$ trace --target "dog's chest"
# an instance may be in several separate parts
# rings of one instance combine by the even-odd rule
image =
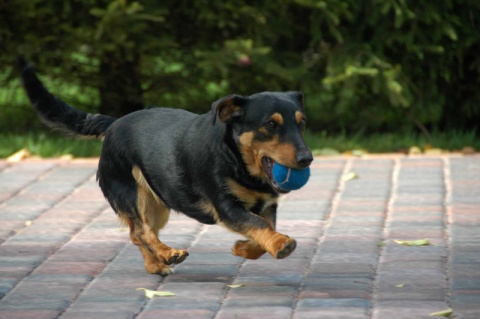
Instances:
[[[263,210],[277,203],[278,196],[274,194],[261,192],[254,190],[248,188],[240,184],[233,180],[228,180],[228,186],[230,193],[236,197],[243,205],[245,209],[251,211],[256,214],[260,214]]]

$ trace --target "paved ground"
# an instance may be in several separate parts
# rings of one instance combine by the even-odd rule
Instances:
[[[453,156],[425,157],[382,156],[369,158],[335,158],[315,159],[309,185],[283,198],[279,210],[279,230],[297,239],[299,248],[288,258],[279,262],[268,256],[256,261],[246,261],[230,254],[231,245],[239,237],[217,226],[204,226],[182,216],[173,216],[160,238],[173,247],[189,249],[190,257],[175,269],[176,273],[166,279],[145,273],[140,254],[130,242],[128,233],[120,227],[113,212],[106,204],[95,182],[96,161],[26,161],[13,164],[0,161],[0,318],[140,318],[217,318],[287,318],[406,319],[431,318],[432,312],[453,308],[452,318],[480,319],[480,156],[459,157]],[[418,247],[399,246],[394,240],[409,240],[429,238],[433,245]],[[138,288],[173,292],[176,296],[148,299]],[[349,180],[341,177],[356,172],[360,178]],[[229,288],[230,284],[244,284],[238,288]]]

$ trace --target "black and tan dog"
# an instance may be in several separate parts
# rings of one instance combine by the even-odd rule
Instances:
[[[278,193],[285,193],[272,179],[272,167],[275,162],[294,168],[306,168],[312,161],[312,154],[304,142],[305,118],[302,92],[277,93],[267,92],[247,96],[231,95],[214,102],[210,112],[201,115],[193,114],[184,110],[156,107],[134,112],[118,119],[104,115],[87,113],[77,110],[50,94],[37,77],[32,67],[23,62],[22,70],[23,83],[30,100],[47,125],[78,135],[103,139],[103,145],[97,176],[101,190],[122,222],[129,226],[131,240],[141,251],[147,272],[165,276],[173,272],[168,265],[183,262],[188,255],[187,251],[170,248],[159,240],[158,231],[168,222],[170,210],[175,210],[206,224],[220,224],[248,239],[236,242],[232,250],[233,254],[244,258],[257,259],[266,252],[279,259],[289,256],[297,246],[295,240],[275,231]]]

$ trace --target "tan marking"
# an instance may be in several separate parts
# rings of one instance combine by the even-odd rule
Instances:
[[[261,161],[262,157],[267,156],[271,158],[276,162],[288,167],[297,168],[297,163],[295,157],[296,151],[293,145],[285,143],[279,143],[278,136],[274,136],[272,140],[262,142],[254,141],[254,132],[246,132],[241,135],[239,139],[239,148],[243,159],[250,174],[260,178],[267,179],[267,176],[265,172]]]
[[[171,274],[174,272],[173,269],[166,265],[162,262],[154,255],[147,249],[145,247],[139,246],[139,248],[141,252],[144,259],[144,266],[147,272],[151,274],[158,274],[162,276],[166,276]]]
[[[226,122],[234,116],[239,115],[241,114],[242,108],[239,106],[233,104],[233,98],[232,100],[228,100],[218,106],[218,114],[219,118],[222,122]]]
[[[261,162],[261,158],[258,153],[258,150],[255,148],[253,139],[254,135],[254,132],[243,133],[240,137],[239,144],[239,148],[242,155],[243,160],[248,170],[251,175],[263,178],[267,177],[263,170],[263,166]]]
[[[255,242],[263,249],[270,253],[273,257],[277,258],[278,252],[284,249],[287,245],[294,240],[289,237],[279,233],[270,228],[264,228],[260,229],[256,228],[251,229],[246,231],[245,234],[248,238],[252,239]]]
[[[128,226],[130,230],[133,228],[133,225],[131,220],[126,214],[122,212],[118,212],[119,216],[119,221],[121,225],[125,227]]]
[[[213,204],[209,201],[207,200],[203,200],[198,204],[198,208],[203,212],[206,214],[212,215],[215,221],[217,221],[219,220],[217,211]]]
[[[137,184],[137,209],[140,215],[140,219],[136,218],[131,218],[124,212],[119,212],[121,222],[128,225],[130,229],[130,236],[133,243],[138,246],[144,258],[145,268],[149,273],[157,273],[164,276],[172,273],[172,270],[164,264],[172,261],[175,255],[182,256],[186,254],[186,251],[173,249],[162,243],[158,238],[158,232],[168,222],[170,211],[164,204],[156,193],[152,189],[138,166],[134,166],[132,170],[132,174]]]
[[[271,119],[275,121],[277,124],[282,125],[284,124],[284,120],[282,115],[279,113],[274,113],[271,117]]]
[[[146,180],[143,174],[138,166],[134,166],[132,170],[132,174],[137,183],[137,208],[141,216],[143,222],[149,224],[157,235],[158,232],[168,221],[170,213],[168,208],[166,208],[164,204],[157,194],[152,189]]]
[[[137,183],[137,185],[146,191],[155,201],[155,202],[164,206],[163,203],[159,197],[152,189],[146,180],[141,170],[138,166],[134,166],[132,170],[132,174]]]
[[[302,112],[298,111],[296,111],[295,114],[295,119],[297,124],[300,124],[301,122],[304,118],[304,114]]]
[[[228,179],[227,184],[231,193],[234,195],[244,203],[247,210],[249,210],[256,205],[257,201],[260,200],[264,201],[264,207],[269,206],[277,202],[277,197],[274,196],[268,193],[263,193],[251,190],[239,184],[233,179]]]
[[[263,134],[269,135],[267,134],[269,134],[268,130],[264,127],[263,126],[259,128],[258,131],[259,132]]]
[[[269,207],[272,205],[277,203],[277,197],[270,194],[253,191],[239,184],[234,179],[228,179],[227,182],[230,192],[234,195],[241,201],[244,203],[246,209],[248,210],[255,206],[258,200],[264,201],[264,209]],[[232,254],[248,259],[258,259],[267,251],[254,240],[250,239],[251,240],[237,241],[232,250]],[[263,218],[268,223],[273,230],[274,228],[273,217],[270,213],[268,216],[263,216],[264,211],[263,210],[259,217]]]
[[[240,240],[238,241],[237,241],[232,249],[232,254],[236,256],[239,256],[243,258],[256,260],[264,254],[267,252],[259,245],[259,244],[252,240]]]

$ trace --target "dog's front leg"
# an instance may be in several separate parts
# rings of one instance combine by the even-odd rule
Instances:
[[[239,256],[248,259],[252,259],[254,260],[259,258],[267,252],[255,241],[251,239],[245,240],[238,240],[235,244],[232,249],[232,255]],[[262,217],[272,228],[274,231],[276,228],[276,220],[277,204],[273,203],[262,210],[258,215]]]
[[[224,203],[219,211],[219,216],[220,222],[230,229],[247,237],[251,241],[240,241],[236,243],[233,249],[233,254],[246,258],[255,259],[261,256],[265,251],[269,253],[274,257],[278,259],[285,258],[291,254],[296,247],[296,240],[275,231],[273,222],[251,212],[233,203]]]

